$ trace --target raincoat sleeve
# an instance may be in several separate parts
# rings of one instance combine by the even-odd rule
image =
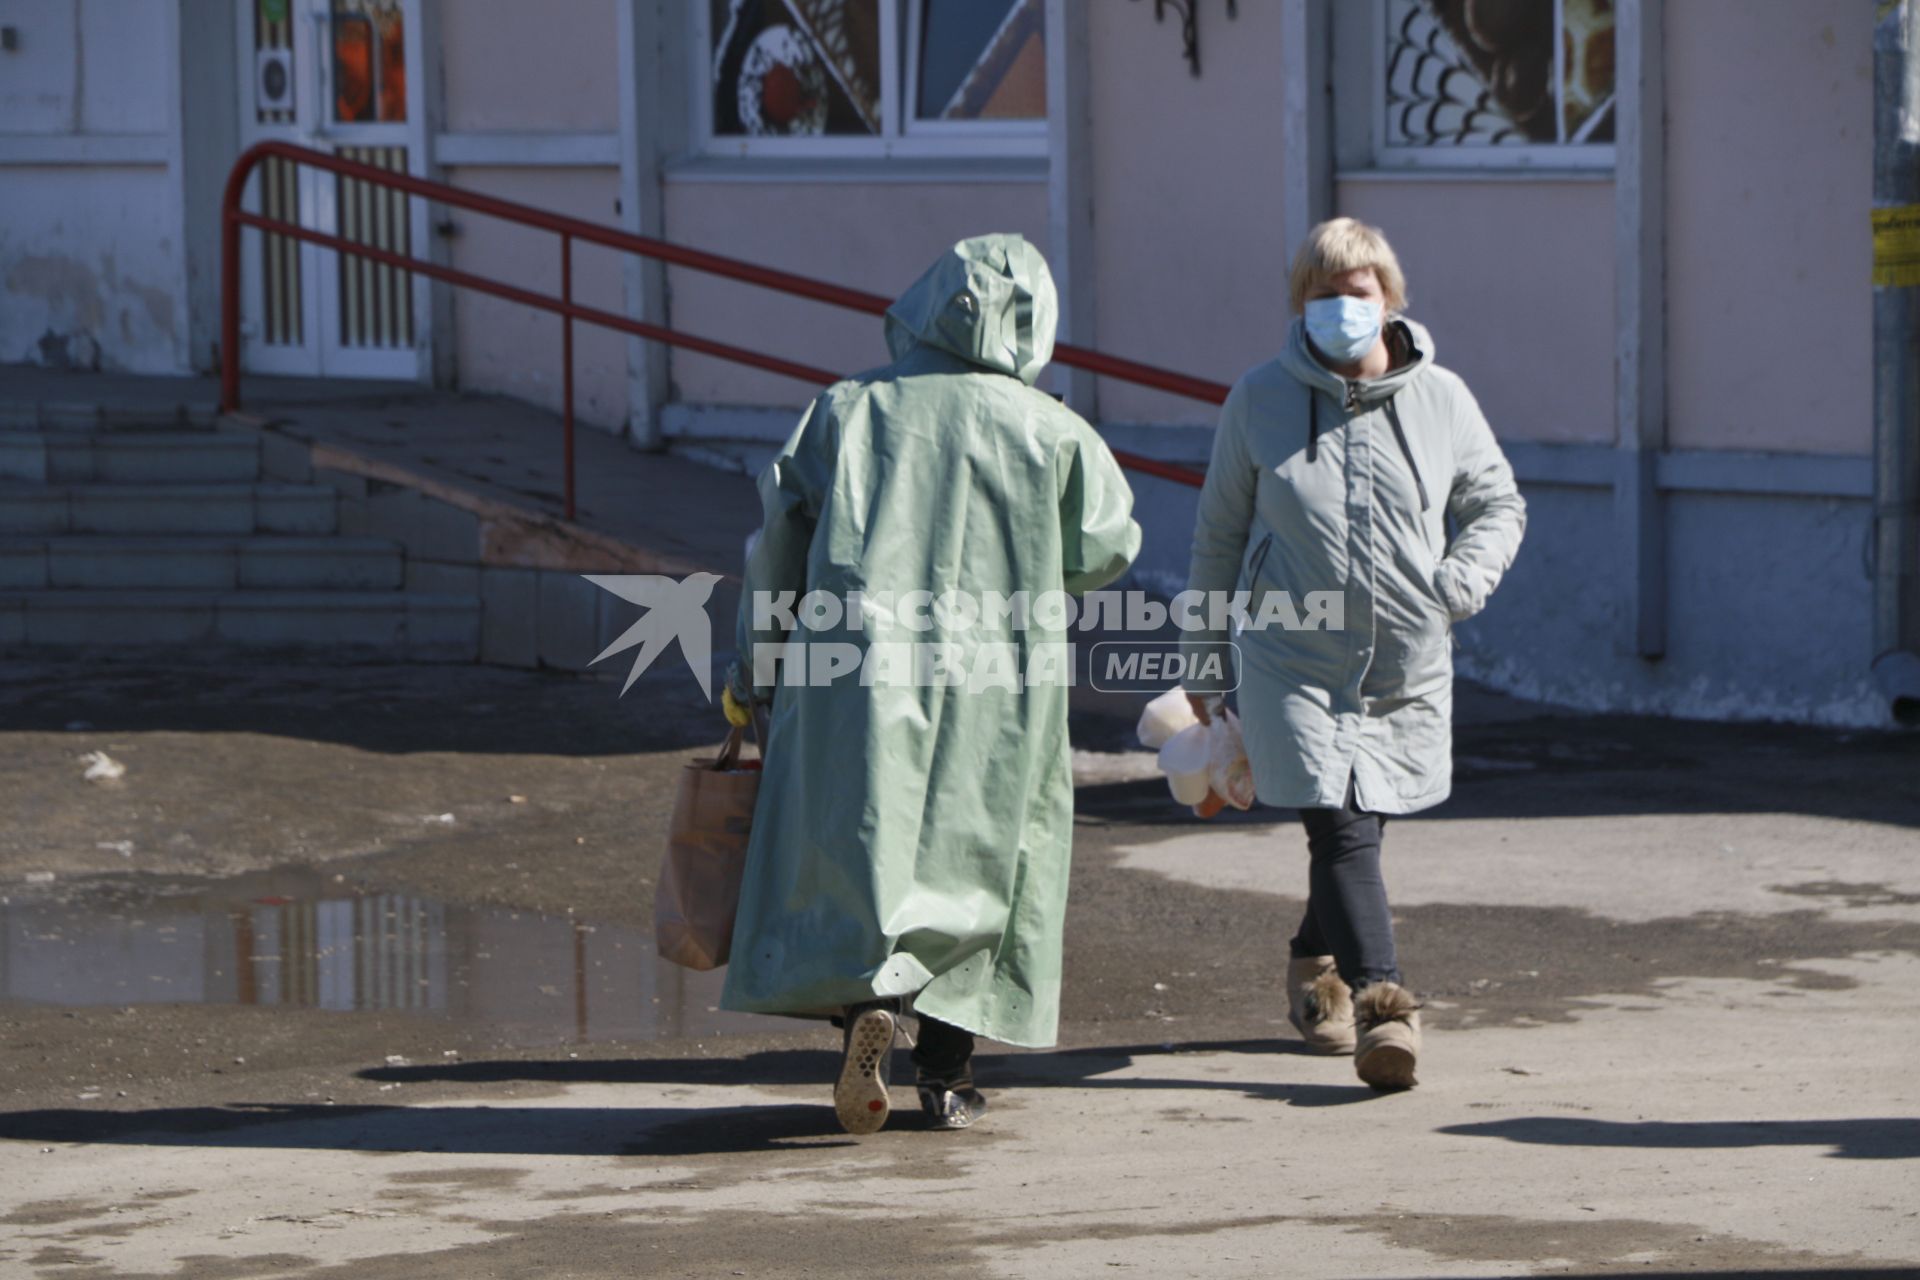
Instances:
[[[1455,470],[1446,507],[1457,532],[1435,571],[1435,587],[1456,622],[1471,617],[1483,608],[1517,554],[1526,523],[1526,510],[1511,468],[1473,396],[1462,384],[1457,390],[1452,426],[1454,441]]]
[[[1062,544],[1063,589],[1075,595],[1102,587],[1122,575],[1140,552],[1142,530],[1131,516],[1133,497],[1129,484],[1104,441],[1088,425],[1076,420],[1069,447],[1071,454],[1064,469],[1060,505]]]
[[[736,631],[736,658],[727,678],[737,700],[771,701],[775,689],[772,681],[756,682],[753,658],[756,645],[782,643],[787,635],[776,610],[765,610],[757,620],[754,608],[756,599],[778,604],[789,616],[799,597],[806,593],[809,549],[824,499],[832,483],[838,434],[831,409],[824,396],[814,402],[775,459],[760,474],[757,485],[763,509],[763,521],[747,557]]]
[[[1198,505],[1187,587],[1190,592],[1207,593],[1196,615],[1211,624],[1216,613],[1208,604],[1213,593],[1230,594],[1236,587],[1254,516],[1257,475],[1246,446],[1244,392],[1236,386],[1223,407]],[[1196,669],[1193,658],[1231,638],[1227,628],[1185,630],[1181,641],[1191,669]],[[1191,692],[1223,692],[1225,688],[1206,688],[1207,681],[1197,675],[1186,682]]]

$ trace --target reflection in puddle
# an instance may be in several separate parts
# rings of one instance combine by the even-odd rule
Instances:
[[[723,972],[695,973],[661,961],[646,931],[507,909],[457,906],[403,894],[352,895],[270,893],[209,906],[157,899],[131,903],[19,902],[0,905],[0,1000],[71,1005],[202,1003],[289,1006],[338,1011],[408,1011],[485,1024],[511,1038],[532,1042],[674,1038],[768,1028],[766,1019],[716,1011]]]

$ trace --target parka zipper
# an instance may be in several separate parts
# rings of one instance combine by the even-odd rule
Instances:
[[[1389,395],[1384,406],[1394,435],[1412,474],[1420,500],[1420,510],[1424,512],[1430,509],[1430,499],[1418,465],[1414,458],[1395,405],[1395,397]],[[1307,389],[1309,400],[1309,431],[1307,457],[1309,463],[1317,461],[1317,441],[1319,433],[1317,393],[1310,385]],[[1358,411],[1358,383],[1349,381],[1345,385],[1344,405],[1349,414]]]
[[[1306,457],[1309,464],[1317,460],[1317,442],[1320,431],[1318,419],[1318,397],[1316,389],[1308,384],[1306,388],[1309,400],[1309,433]],[[1352,412],[1357,408],[1357,384],[1349,382],[1345,384],[1344,404],[1347,411]]]

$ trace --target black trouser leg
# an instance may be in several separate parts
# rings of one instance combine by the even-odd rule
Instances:
[[[1291,946],[1293,956],[1333,955],[1341,978],[1356,991],[1375,981],[1400,982],[1390,912],[1381,870],[1381,839],[1386,820],[1379,815],[1348,809],[1302,809],[1301,816],[1308,838],[1310,861],[1308,908]]]
[[[975,1039],[972,1033],[922,1014],[918,1018],[918,1035],[912,1058],[921,1076],[950,1081],[958,1081],[970,1075],[970,1062],[975,1046]]]

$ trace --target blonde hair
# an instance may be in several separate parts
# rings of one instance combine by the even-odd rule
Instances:
[[[1291,266],[1289,285],[1292,312],[1301,314],[1309,294],[1342,273],[1359,269],[1373,269],[1385,298],[1385,309],[1390,315],[1404,310],[1406,303],[1405,279],[1395,253],[1379,229],[1349,217],[1337,217],[1314,226],[1298,251]]]

